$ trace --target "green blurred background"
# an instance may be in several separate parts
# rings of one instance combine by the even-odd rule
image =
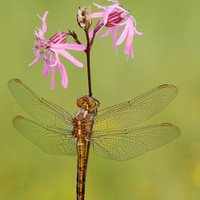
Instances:
[[[169,106],[144,124],[167,122],[177,125],[181,129],[182,135],[174,141],[158,149],[149,152],[131,160],[118,162],[97,156],[91,150],[87,174],[86,189],[86,200],[119,200],[124,199],[147,200],[185,200],[189,199],[196,200],[200,199],[200,128],[199,124],[200,114],[200,30],[199,26],[200,14],[200,0],[187,1],[175,0],[146,0],[134,1],[122,0],[120,3],[131,11],[137,22],[137,30],[145,33],[141,36],[134,35],[133,47],[135,58],[127,60],[124,51],[124,43],[118,47],[119,56],[116,56],[112,42],[112,36],[100,40],[96,39],[91,53],[93,96],[101,102],[103,108],[129,100],[161,84],[168,83],[176,85],[179,89],[179,94]],[[77,111],[76,100],[79,96],[87,94],[86,67],[80,69],[67,60],[60,57],[65,66],[69,79],[68,89],[62,89],[60,75],[57,68],[55,77],[56,85],[55,89],[51,91],[51,77],[42,77],[43,67],[42,61],[30,67],[27,66],[35,59],[32,48],[35,41],[33,30],[42,26],[41,20],[37,16],[37,12],[42,17],[45,11],[49,11],[47,18],[47,32],[44,36],[48,39],[58,31],[74,30],[84,45],[85,37],[83,31],[77,26],[76,17],[78,7],[84,5],[91,5],[93,13],[97,11],[96,7],[92,5],[92,1],[65,1],[61,0],[53,1],[45,0],[25,1],[3,0],[1,4],[1,34],[0,41],[1,47],[0,112],[1,133],[0,138],[0,199],[5,200],[47,200],[58,200],[75,199],[76,179],[76,157],[64,156],[54,156],[46,154],[28,140],[12,126],[13,116],[20,115],[28,116],[17,103],[9,91],[6,83],[12,78],[19,78],[40,95],[64,108],[73,115]],[[85,53],[70,51],[75,57],[86,65]],[[99,0],[94,2],[101,5],[110,4],[104,0]],[[93,20],[93,25],[98,21]],[[68,42],[74,42],[70,38]]]

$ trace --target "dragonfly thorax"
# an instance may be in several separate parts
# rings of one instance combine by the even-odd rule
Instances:
[[[80,109],[76,114],[72,122],[73,128],[72,135],[74,138],[83,137],[86,139],[88,139],[90,136],[94,121],[94,118],[95,114],[90,112],[90,109],[80,108]],[[85,106],[85,103],[84,104]]]
[[[74,138],[78,138],[83,137],[86,139],[89,139],[91,134],[92,129],[94,122],[94,118],[96,115],[96,110],[100,105],[100,103],[95,99],[89,96],[84,96],[77,99],[77,106],[80,107],[80,110],[76,113],[74,118],[72,122],[73,128],[72,135]],[[95,101],[98,102],[98,105],[95,105]]]

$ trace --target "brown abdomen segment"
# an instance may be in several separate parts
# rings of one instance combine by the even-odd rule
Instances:
[[[81,137],[79,138],[78,136],[76,144],[77,148],[77,158],[78,156],[77,165],[77,185],[76,190],[77,200],[84,200],[85,189],[85,185],[86,169],[86,165],[87,147],[87,143],[85,139]]]

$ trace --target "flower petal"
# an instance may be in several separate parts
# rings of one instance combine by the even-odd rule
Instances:
[[[104,33],[106,34],[104,34],[100,36],[99,35],[99,40],[103,38],[104,37],[108,36],[111,32],[113,29],[113,27],[112,27],[108,28],[108,30]]]
[[[116,45],[120,45],[125,39],[127,35],[129,27],[128,24],[127,24],[124,30],[118,40],[116,44]]]
[[[56,67],[60,61],[58,56],[58,58],[57,58],[52,55],[50,57],[51,64],[49,64],[49,67]]]
[[[97,18],[104,17],[105,13],[103,12],[96,12],[98,13],[94,13],[90,16],[93,18]]]
[[[55,51],[55,53],[57,53],[63,56],[69,60],[77,66],[79,67],[83,67],[83,64],[77,60],[70,54],[66,51],[61,49],[54,49]]]
[[[50,63],[49,59],[46,59],[45,62],[43,73],[44,78],[45,77],[49,75],[49,67]]]
[[[96,8],[101,8],[105,10],[107,8],[104,6],[102,6],[95,3],[92,3],[96,6],[98,7]]]
[[[65,44],[61,43],[62,44],[55,44],[51,45],[51,50],[53,51],[55,48],[57,52],[57,49],[63,50],[66,49],[73,50],[82,51],[86,49],[87,48],[83,45],[68,43],[63,43]]]
[[[133,24],[129,24],[129,29],[127,33],[127,38],[125,48],[125,53],[127,53],[130,49],[132,46],[133,36],[134,34],[133,27],[134,29]]]
[[[39,14],[37,14],[39,18],[43,21],[42,27],[43,31],[42,32],[44,36],[45,31],[46,33],[47,27],[46,23],[45,20],[46,22],[46,17],[49,12],[47,11],[46,11],[42,19]]]
[[[113,32],[113,43],[116,54],[117,56],[118,54],[116,46],[117,35],[118,31],[121,27],[119,26],[115,26]]]
[[[33,65],[35,63],[39,60],[43,58],[38,56],[33,62],[28,65],[29,66]]]
[[[58,68],[61,74],[62,80],[62,84],[63,88],[65,88],[66,90],[68,83],[68,79],[65,68],[64,67],[61,62],[58,64]]]
[[[40,56],[41,52],[41,49],[37,49],[39,50],[35,51],[35,53],[34,53],[36,57]]]
[[[55,72],[55,67],[52,67],[50,68],[52,77],[51,89],[53,90],[55,86],[55,82],[54,78]]]

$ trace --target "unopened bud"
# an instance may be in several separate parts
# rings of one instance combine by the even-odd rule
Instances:
[[[82,29],[87,30],[89,29],[92,23],[91,12],[90,13],[91,9],[91,6],[85,7],[84,5],[83,7],[79,7],[78,13],[77,16],[77,21],[79,25]]]

